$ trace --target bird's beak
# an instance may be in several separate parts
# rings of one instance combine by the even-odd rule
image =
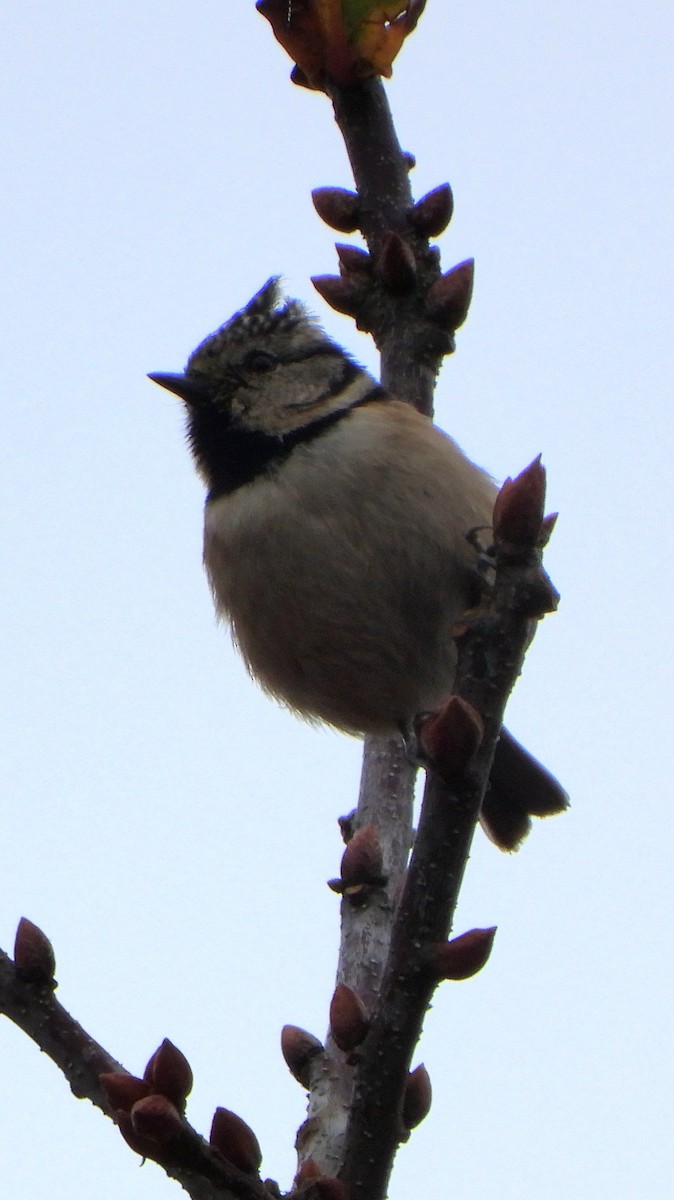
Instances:
[[[180,397],[185,402],[190,405],[196,405],[210,399],[211,391],[205,380],[181,373],[150,373],[148,378]]]

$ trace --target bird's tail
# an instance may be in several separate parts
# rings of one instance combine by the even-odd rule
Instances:
[[[542,817],[562,812],[569,806],[568,795],[553,775],[503,728],[496,749],[487,792],[482,807],[480,821],[489,838],[503,850],[516,850],[531,829],[531,816]]]

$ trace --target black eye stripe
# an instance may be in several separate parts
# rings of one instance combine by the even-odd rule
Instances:
[[[244,357],[243,364],[244,369],[259,372],[263,372],[271,369],[278,364],[279,360],[277,356],[269,352],[262,349],[253,349]]]
[[[350,357],[337,345],[328,341],[322,341],[295,349],[286,349],[281,357],[261,347],[254,348],[247,352],[241,360],[239,370],[263,371],[268,370],[280,363],[287,364],[300,363],[316,357],[337,357],[352,361]]]
[[[324,403],[345,389],[354,378],[362,373],[361,369],[351,360],[345,358],[342,367],[341,374],[328,386],[321,392],[299,402],[288,402],[284,407],[289,411],[301,411],[305,409],[319,408]]]
[[[233,429],[227,431],[226,440],[218,445],[217,460],[208,464],[211,484],[207,499],[210,502],[274,470],[283,463],[295,447],[307,444],[350,415],[357,408],[386,399],[387,395],[384,389],[373,381],[372,389],[349,407],[332,412],[292,431],[284,436],[270,435],[258,430]]]
[[[285,356],[284,361],[291,363],[306,361],[314,357],[323,356],[331,356],[344,358],[350,361],[350,357],[339,346],[329,341],[321,341],[309,346],[302,347],[290,352]]]

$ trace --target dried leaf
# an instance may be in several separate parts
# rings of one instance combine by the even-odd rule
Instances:
[[[320,89],[328,79],[344,85],[375,75],[390,76],[392,63],[404,40],[414,28],[424,8],[425,0],[258,0],[257,10],[270,21],[275,36],[297,65],[301,82]]]

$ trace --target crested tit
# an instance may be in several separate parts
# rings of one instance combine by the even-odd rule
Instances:
[[[188,437],[197,468],[206,485],[204,560],[218,615],[226,619],[248,669],[266,691],[305,718],[322,721],[350,733],[388,735],[408,732],[417,713],[435,709],[450,694],[457,655],[451,629],[476,599],[475,552],[465,537],[472,528],[490,525],[496,488],[492,479],[464,455],[455,442],[411,406],[392,397],[321,329],[297,300],[281,301],[277,279],[271,279],[249,303],[194,351],[183,374],[152,374],[152,379],[181,397],[186,406]],[[529,813],[541,815],[562,810],[567,798],[555,779],[504,730],[498,744],[482,818],[493,840],[507,850],[517,845],[529,828]]]

